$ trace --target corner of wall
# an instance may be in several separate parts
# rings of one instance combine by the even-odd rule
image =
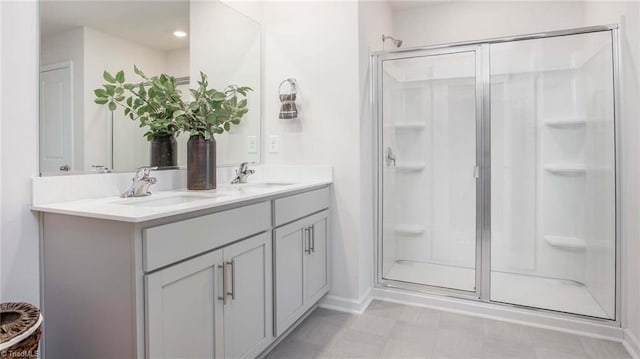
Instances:
[[[328,309],[355,314],[360,314],[364,313],[369,305],[373,299],[372,293],[372,289],[370,289],[362,295],[357,299],[352,299],[333,295],[329,294],[322,298],[320,302],[319,306],[323,308]]]
[[[636,359],[640,359],[640,342],[636,336],[631,332],[627,329],[624,329],[623,345],[627,351],[628,351],[632,358]]]
[[[1,294],[0,301],[24,301],[39,305],[39,232],[37,216],[29,210],[31,200],[31,177],[38,175],[38,6],[37,2],[15,2],[1,3],[0,42],[2,57],[1,69],[2,77],[1,87],[2,101],[0,125],[4,130],[0,141],[1,145],[0,172],[2,176],[0,182],[1,206],[0,231],[1,241],[0,247],[1,257]],[[11,133],[7,133],[6,128],[12,128]]]

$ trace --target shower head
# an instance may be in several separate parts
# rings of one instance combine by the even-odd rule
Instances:
[[[403,42],[402,40],[396,39],[394,37],[385,35],[383,33],[382,38],[383,44],[387,39],[391,39],[393,43],[397,48],[401,47],[401,46]]]

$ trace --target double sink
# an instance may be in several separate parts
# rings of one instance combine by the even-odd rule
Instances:
[[[161,194],[155,196],[143,197],[134,197],[111,202],[112,204],[143,207],[162,207],[178,205],[199,201],[209,200],[241,193],[258,194],[262,193],[266,190],[273,190],[288,187],[296,183],[274,182],[264,182],[262,183],[250,183],[230,185],[223,185],[212,191],[192,192],[184,192]]]

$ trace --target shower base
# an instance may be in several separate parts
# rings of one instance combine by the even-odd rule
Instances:
[[[583,284],[574,281],[503,272],[491,272],[491,300],[493,301],[579,314],[601,318],[610,318]],[[475,284],[475,271],[470,268],[420,262],[406,261],[395,261],[383,277],[386,279],[462,290],[473,291]]]

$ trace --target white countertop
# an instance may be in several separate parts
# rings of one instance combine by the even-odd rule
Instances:
[[[153,187],[151,187],[152,195],[147,197],[127,198],[122,198],[114,196],[43,204],[34,204],[30,209],[36,211],[136,223],[202,210],[278,195],[284,195],[290,192],[314,188],[333,183],[327,180],[309,180],[286,185],[263,183],[254,183],[235,185],[219,185],[216,190],[193,191],[182,189],[153,192]]]

